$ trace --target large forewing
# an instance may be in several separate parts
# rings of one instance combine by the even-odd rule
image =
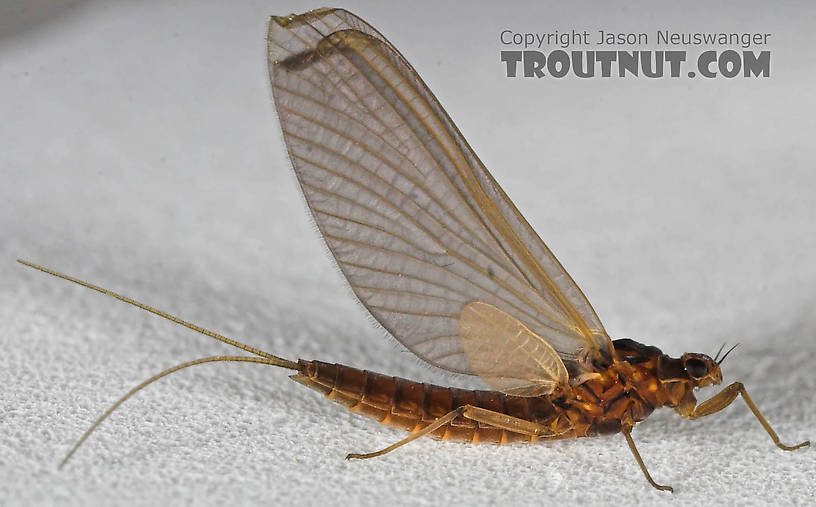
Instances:
[[[274,96],[290,158],[317,225],[356,295],[376,318],[396,338],[425,361],[454,372],[477,374],[466,356],[460,334],[460,317],[467,303],[480,300],[511,316],[536,335],[544,337],[569,366],[577,366],[576,359],[581,350],[607,359],[612,352],[610,341],[584,296],[484,168],[426,86],[396,50],[373,28],[346,11],[324,9],[302,15],[271,19],[269,39],[270,73]]]

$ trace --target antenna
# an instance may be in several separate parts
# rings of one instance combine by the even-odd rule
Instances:
[[[725,359],[740,343],[738,343],[733,346],[722,356],[717,363],[718,365],[722,363]]]
[[[723,342],[723,343],[719,349],[714,357],[713,361],[716,363],[720,354],[724,348],[726,344],[726,342]]]

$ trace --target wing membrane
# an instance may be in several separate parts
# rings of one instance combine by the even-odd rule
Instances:
[[[465,305],[460,314],[459,333],[465,354],[473,370],[494,389],[513,395],[531,397],[550,393],[559,385],[566,385],[568,381],[568,372],[557,353],[547,341],[534,333],[518,320],[493,306],[482,302],[473,302]]]
[[[441,368],[465,374],[481,374],[470,361],[461,334],[461,321],[471,330],[473,321],[468,304],[479,301],[517,322],[533,336],[544,337],[572,372],[580,372],[579,353],[607,362],[613,352],[610,340],[585,297],[477,158],[441,106],[410,65],[376,30],[344,10],[324,9],[297,16],[271,18],[269,38],[270,74],[276,106],[292,164],[318,227],[357,297],[391,334],[422,359]],[[501,377],[513,364],[498,362],[491,371]],[[530,389],[539,388],[545,373],[528,378]],[[485,334],[469,331],[468,343]]]

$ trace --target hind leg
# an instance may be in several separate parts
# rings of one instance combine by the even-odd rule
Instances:
[[[553,436],[557,434],[549,427],[501,413],[470,405],[464,405],[437,419],[428,426],[389,446],[379,451],[363,454],[352,453],[347,455],[345,459],[365,459],[383,455],[416,439],[426,435],[451,422],[458,416],[462,416],[466,418],[491,427],[531,436]]]

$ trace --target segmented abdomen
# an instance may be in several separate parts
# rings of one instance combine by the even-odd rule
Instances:
[[[330,399],[344,405],[351,411],[374,419],[383,424],[398,427],[410,432],[418,431],[438,418],[463,405],[472,405],[530,421],[541,422],[550,421],[563,411],[544,398],[527,398],[511,396],[492,391],[476,391],[430,385],[340,365],[314,361],[298,360],[302,370],[291,379],[322,393]],[[431,433],[432,438],[472,442],[506,443],[520,441],[534,441],[538,438],[481,425],[472,420],[460,416],[447,425]]]

